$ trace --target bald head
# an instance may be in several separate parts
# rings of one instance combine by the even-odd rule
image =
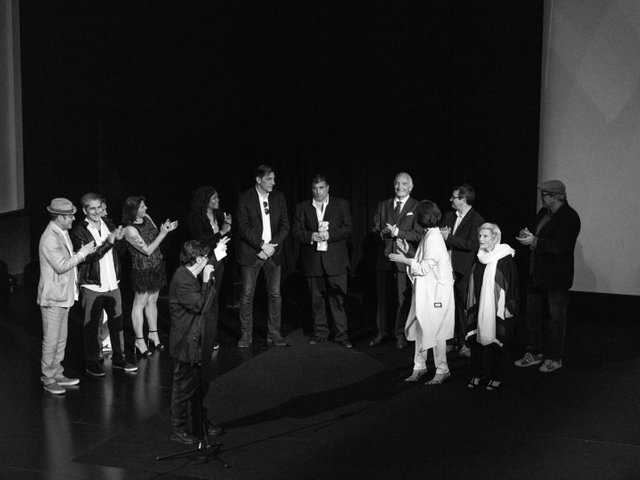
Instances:
[[[401,172],[396,175],[394,182],[394,189],[396,198],[403,199],[409,196],[413,188],[413,182],[411,176],[407,173]]]

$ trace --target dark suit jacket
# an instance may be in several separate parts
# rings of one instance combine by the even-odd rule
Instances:
[[[207,245],[212,251],[218,242],[223,236],[219,233],[214,233],[207,217],[198,212],[193,211],[189,211],[187,218],[188,228],[189,228],[190,238],[197,240]],[[220,228],[224,225],[224,215],[221,211],[217,211],[215,216]]]
[[[379,242],[376,266],[377,270],[385,271],[391,269],[392,263],[387,256],[391,253],[397,253],[397,247],[394,239],[385,230],[386,224],[396,225],[399,229],[398,238],[405,239],[416,249],[423,234],[423,228],[418,224],[415,212],[419,202],[413,198],[409,197],[405,203],[398,217],[395,219],[394,208],[395,197],[379,203],[374,216],[374,222],[373,231],[379,234],[381,241]],[[406,265],[396,262],[394,262],[398,271],[406,272]]]
[[[186,363],[191,363],[197,360],[193,356],[196,347],[194,339],[199,335],[202,346],[207,343],[204,338],[205,332],[205,323],[209,317],[200,315],[204,306],[207,284],[203,284],[184,266],[180,266],[175,272],[171,281],[169,291],[169,304],[171,320],[169,352],[172,357]]]
[[[532,258],[529,272],[532,286],[536,288],[542,288],[552,290],[569,290],[573,284],[574,270],[574,252],[577,239],[581,226],[580,218],[574,209],[566,203],[552,215],[550,219],[536,234],[537,240],[536,248],[531,251]],[[536,226],[547,213],[547,209],[543,208],[538,211],[535,225],[530,230],[536,233]]]
[[[468,276],[477,253],[479,244],[478,237],[478,229],[484,222],[483,217],[472,207],[463,218],[455,234],[450,234],[445,242],[448,249],[451,249],[452,268],[456,279]],[[445,213],[443,221],[443,225],[453,230],[457,217],[455,211],[450,211]]]
[[[337,275],[346,273],[349,262],[347,246],[347,241],[352,233],[352,221],[348,202],[344,199],[330,196],[323,219],[329,222],[329,238],[327,251],[317,251],[317,244],[311,240],[313,233],[318,231],[318,222],[316,212],[311,199],[300,203],[296,207],[292,228],[292,235],[301,245],[299,260],[302,273],[305,276]]]
[[[253,265],[255,261],[263,243],[262,236],[263,227],[260,201],[255,187],[252,187],[240,195],[235,220],[237,232],[237,242],[236,260],[241,265]],[[270,224],[272,237],[270,243],[278,244],[273,259],[277,265],[282,264],[282,246],[289,232],[289,223],[286,203],[283,193],[273,190],[269,195]]]

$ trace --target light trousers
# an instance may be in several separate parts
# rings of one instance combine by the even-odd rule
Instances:
[[[41,308],[43,331],[41,366],[42,375],[41,380],[43,384],[47,385],[53,383],[58,379],[63,377],[63,369],[61,363],[64,358],[67,338],[69,307],[43,306]]]
[[[435,374],[441,374],[449,372],[446,355],[446,340],[437,340],[436,344],[433,348],[433,352],[434,362],[436,370]],[[426,362],[429,348],[423,350],[422,343],[422,335],[418,334],[415,343],[414,370],[423,370],[427,369]]]

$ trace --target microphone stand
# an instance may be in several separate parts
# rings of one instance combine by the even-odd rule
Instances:
[[[157,461],[175,458],[190,457],[195,457],[191,463],[205,463],[210,458],[214,459],[225,468],[230,468],[230,465],[217,455],[223,444],[219,442],[210,445],[208,437],[206,419],[204,418],[203,405],[203,384],[202,361],[201,357],[192,359],[193,365],[197,365],[198,388],[196,392],[198,403],[200,422],[200,435],[197,447],[184,451],[156,457]],[[205,292],[205,299],[203,307],[200,313],[196,315],[192,321],[196,321],[200,317],[201,324],[199,329],[200,333],[200,337],[199,342],[202,342],[204,329],[204,322],[202,322],[202,317],[211,307],[216,290],[215,285],[215,279],[212,275],[208,282],[207,290]]]

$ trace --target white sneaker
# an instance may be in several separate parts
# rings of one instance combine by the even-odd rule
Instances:
[[[54,380],[54,382],[47,384],[43,384],[43,386],[44,390],[52,394],[56,395],[60,395],[65,394],[66,390],[62,387],[56,382]]]
[[[547,359],[539,369],[539,371],[545,373],[549,373],[554,371],[562,367],[562,360],[551,360]]]
[[[514,361],[514,365],[518,367],[527,367],[537,365],[542,363],[542,354],[532,354],[528,351],[521,359]]]
[[[61,386],[71,386],[78,385],[81,381],[77,378],[70,378],[63,376],[55,379],[58,385]]]

